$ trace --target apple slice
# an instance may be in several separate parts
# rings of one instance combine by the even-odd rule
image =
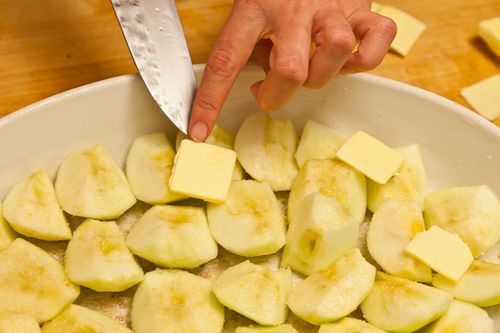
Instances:
[[[455,298],[483,307],[494,306],[500,304],[500,265],[476,260],[477,261],[473,261],[467,272],[455,283],[449,280],[440,274],[436,274],[433,279],[432,284],[438,288],[453,294]]]
[[[384,185],[375,182],[369,179],[367,180],[368,202],[368,207],[370,211],[375,212],[382,204],[386,199],[394,199],[404,201],[410,201],[419,204],[422,208],[424,199],[427,192],[427,179],[424,167],[419,148],[417,145],[409,145],[395,150],[405,158],[401,167],[391,179]]]
[[[452,233],[458,234],[463,241],[468,245],[472,253],[475,258],[483,254],[494,245],[500,238],[500,204],[495,194],[486,186],[475,186],[455,187],[445,188],[429,194],[425,199],[424,206],[424,215],[427,227],[428,228],[435,225]]]
[[[251,115],[245,119],[238,132],[235,139],[234,146],[238,159],[246,172],[256,180],[268,183],[274,191],[289,191],[297,174],[297,167],[294,156],[297,145],[297,135],[291,121],[287,120],[273,120],[263,112],[259,112]]]
[[[209,226],[214,237],[221,246],[233,253],[246,257],[266,255],[277,252],[286,242],[285,221],[277,198],[268,184],[250,180],[232,182],[226,202],[222,204],[209,204],[207,210]]]
[[[391,332],[400,333],[414,332],[424,326],[443,315],[451,304],[453,297],[451,294],[429,286],[406,279],[392,276],[381,272],[377,272],[376,281],[371,291],[361,305],[361,309],[366,320],[372,325]]]
[[[285,321],[287,314],[286,299],[291,288],[292,284],[292,275],[290,269],[282,269],[278,271],[273,271],[263,266],[253,264],[247,260],[224,271],[215,281],[213,285],[213,292],[221,303],[227,307],[260,324],[265,325],[277,325],[281,324]]]
[[[298,211],[290,222],[287,234],[287,243],[284,249],[281,263],[282,267],[288,267],[306,276],[327,268],[339,258],[356,246],[358,238],[359,224],[335,198],[328,197],[318,192],[310,194],[301,201]]]
[[[131,190],[125,175],[108,151],[99,144],[86,151],[72,153],[61,163],[56,180],[55,187],[57,198],[62,208],[71,215],[102,220],[108,220],[117,218],[136,203],[136,199]]]
[[[336,198],[359,223],[364,219],[366,211],[366,184],[365,177],[360,173],[341,161],[336,159],[331,160],[310,160],[302,167],[293,183],[289,198],[288,207],[288,217],[290,221],[293,220],[295,212],[298,208],[302,200],[310,193],[319,192],[327,196]]]
[[[325,270],[311,275],[294,287],[288,299],[288,305],[292,312],[302,319],[314,324],[318,325],[340,319],[354,311],[363,300],[369,292],[373,285],[375,277],[376,269],[364,259],[359,250],[356,247]]]
[[[405,249],[408,244],[418,232],[424,231],[425,227],[421,208],[417,203],[388,199],[380,206],[373,216],[368,228],[367,239],[367,244],[370,255],[387,273],[404,278],[422,282],[431,282],[432,278],[431,270],[428,266],[416,259],[406,253]]]
[[[309,160],[320,159],[331,159],[336,156],[336,152],[345,140],[344,136],[336,132],[327,126],[311,120],[308,120],[303,130],[295,156],[297,163],[300,168]]]
[[[352,333],[356,332],[363,333],[384,333],[386,332],[375,327],[364,321],[358,319],[346,317],[334,323],[329,323],[321,325],[318,333]]]
[[[41,331],[39,325],[35,319],[30,316],[19,314],[9,314],[5,315],[0,315],[0,333],[40,333]]]
[[[183,206],[159,205],[151,208],[134,224],[127,237],[126,241],[131,251],[135,254],[162,267],[173,268],[194,268],[217,257],[217,244],[210,233],[204,208]]]
[[[14,232],[5,220],[3,216],[3,210],[1,202],[0,205],[0,252],[5,249],[13,242],[16,237],[15,233]]]
[[[5,197],[3,208],[3,214],[5,218],[14,230],[23,235],[44,240],[66,240],[71,238],[71,230],[57,201],[54,187],[46,171],[40,171],[28,178],[14,185]]]
[[[76,332],[103,333],[132,333],[132,331],[114,320],[98,312],[75,304],[72,304],[68,307],[54,319],[44,325],[42,329],[42,333],[63,333]]]
[[[210,281],[190,273],[178,270],[156,270],[146,274],[144,279],[138,287],[133,299],[131,317],[133,331],[137,333],[168,332],[211,333],[222,333],[224,321],[224,309],[212,293]]]
[[[102,222],[94,220],[85,220],[76,230],[68,245],[65,255],[65,270],[71,282],[101,292],[116,292],[125,290],[138,283],[143,279],[143,271],[130,252],[120,231],[115,222]]]
[[[444,333],[448,332],[459,333],[494,333],[494,323],[486,311],[474,305],[460,301],[454,300],[445,314],[433,323],[424,329],[422,333]]]
[[[210,135],[205,141],[206,143],[219,146],[225,148],[229,149],[234,150],[235,133],[227,130],[215,124]],[[235,166],[233,172],[232,180],[235,181],[244,179],[244,172],[242,167],[240,163],[236,160]],[[180,146],[181,141],[189,138],[185,134],[179,131],[176,138],[176,150],[178,150]]]
[[[242,327],[238,327],[235,331],[235,333],[298,333],[296,329],[291,325],[287,324],[271,327],[262,327],[254,326]]]
[[[133,143],[128,154],[126,162],[126,174],[132,191],[138,199],[149,204],[163,204],[183,199],[185,196],[172,192],[169,187],[168,184],[172,170],[175,152],[173,147],[165,134],[161,132],[142,136],[136,139]]]
[[[25,314],[33,317],[39,322],[44,322],[54,317],[65,307],[73,302],[79,296],[79,287],[72,284],[65,276],[63,266],[54,258],[38,247],[21,238],[18,238],[11,243],[9,247],[0,253],[0,313],[12,313]]]

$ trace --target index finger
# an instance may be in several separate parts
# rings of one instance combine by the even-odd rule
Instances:
[[[250,56],[255,45],[259,39],[264,26],[264,19],[256,10],[244,5],[237,5],[233,10],[217,40],[208,60],[193,106],[189,127],[189,135],[196,141],[203,141],[208,137],[220,111],[233,85],[237,75],[246,63]]]

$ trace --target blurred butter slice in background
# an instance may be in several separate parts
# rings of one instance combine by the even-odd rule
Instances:
[[[492,121],[500,117],[500,74],[497,74],[462,89],[461,94],[464,98],[472,107],[475,110],[484,117]]]
[[[478,25],[478,32],[479,36],[483,39],[492,51],[500,58],[500,16],[480,21]]]

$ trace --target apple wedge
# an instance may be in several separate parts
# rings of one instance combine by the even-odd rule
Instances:
[[[262,112],[249,115],[242,124],[236,135],[234,146],[239,161],[246,172],[256,180],[268,183],[274,191],[289,191],[297,174],[297,166],[294,156],[297,145],[297,134],[290,120],[274,120]]]
[[[340,160],[334,159],[328,160],[310,160],[302,167],[293,183],[289,198],[288,207],[288,219],[291,221],[302,200],[308,195],[312,193],[319,192],[326,196],[336,198],[359,223],[364,219],[366,211],[366,184],[365,177],[360,173]]]
[[[3,207],[3,215],[13,229],[19,233],[26,236],[50,241],[61,240],[67,240],[71,238],[71,231],[62,210],[57,201],[54,187],[46,171],[41,171],[34,174],[30,177],[14,185],[5,197]]]
[[[277,271],[273,271],[263,266],[253,264],[249,261],[245,261],[226,270],[216,279],[213,285],[213,292],[221,303],[227,307],[262,325],[277,325],[281,324],[285,321],[287,314],[286,299],[291,288],[292,284],[292,275],[290,269],[281,269]]]
[[[254,326],[242,327],[238,327],[235,331],[235,333],[298,333],[296,329],[291,325],[287,324],[271,327],[262,327]]]
[[[342,205],[338,200],[332,197],[328,197],[318,192],[310,194],[301,201],[298,211],[290,222],[287,234],[287,242],[284,249],[281,263],[282,267],[289,267],[295,271],[307,275],[320,271],[328,267],[338,259],[356,246],[358,238],[359,224]]]
[[[14,232],[5,220],[3,216],[3,210],[1,202],[0,205],[0,252],[5,249],[13,242],[16,237],[15,233]]]
[[[128,249],[120,230],[115,222],[103,222],[95,220],[85,220],[76,230],[66,249],[65,258],[65,270],[70,281],[76,284],[101,292],[116,292],[125,290],[138,283],[143,279],[143,273],[142,269],[135,260],[133,256]]]
[[[114,320],[98,312],[75,304],[72,304],[52,320],[44,325],[42,329],[42,333],[68,333],[72,332],[93,333],[132,333],[132,331]]]
[[[474,304],[481,307],[485,307],[494,306],[500,304],[500,265],[476,260],[471,265],[465,274],[455,283],[454,283],[440,274],[435,274],[432,283],[436,287],[446,291],[454,295],[455,298]]]
[[[404,278],[422,282],[431,282],[432,278],[431,270],[428,266],[409,255],[405,252],[405,248],[417,233],[425,230],[425,226],[421,208],[417,203],[391,199],[387,199],[378,209],[373,216],[368,228],[367,239],[367,244],[370,255],[387,273]]]
[[[99,144],[90,149],[72,153],[62,162],[56,178],[55,187],[57,198],[62,208],[70,215],[101,220],[109,220],[117,218],[136,203],[136,199],[130,188],[124,173],[107,150]]]
[[[457,234],[469,247],[472,253],[475,258],[483,254],[493,246],[500,238],[500,204],[495,194],[486,185],[480,186],[470,186],[445,188],[427,195],[424,202],[424,215],[427,227],[428,228],[435,225],[449,232]]]
[[[65,276],[63,267],[58,261],[43,250],[27,241],[18,237],[9,247],[0,253],[0,313],[13,313],[29,315],[39,322],[43,322],[49,320],[55,316],[64,308],[75,300],[79,294],[79,287],[72,284]]]
[[[156,270],[146,274],[144,279],[139,286],[133,298],[131,317],[133,331],[137,333],[168,332],[211,333],[222,333],[224,321],[224,309],[212,293],[210,281],[190,273],[178,270]]]
[[[318,325],[337,320],[353,312],[368,294],[373,285],[375,277],[376,269],[364,259],[359,250],[355,248],[341,258],[328,268],[320,272],[311,275],[294,287],[288,299],[288,305],[293,313],[304,320],[313,324]]]
[[[272,254],[282,248],[286,241],[285,220],[278,201],[270,186],[266,183],[249,180],[236,181],[231,184],[226,202],[222,204],[209,204],[207,208],[208,221],[212,234],[218,243],[227,250],[238,255],[249,257]]]
[[[324,324],[320,326],[318,333],[356,333],[354,332],[363,333],[384,333],[386,332],[375,327],[364,321],[358,319],[346,317],[336,322]]]
[[[172,192],[168,185],[172,170],[175,152],[172,145],[164,132],[145,135],[137,138],[133,143],[129,151],[126,162],[126,174],[132,191],[137,198],[142,201],[152,205],[157,204],[163,204],[183,199],[185,196]]]
[[[295,158],[300,169],[308,160],[321,159],[331,159],[336,156],[336,152],[345,140],[345,137],[327,126],[311,120],[308,120],[303,130],[297,150],[295,154]]]
[[[374,213],[383,203],[386,199],[394,199],[404,201],[409,201],[417,203],[422,208],[424,199],[427,192],[427,179],[420,151],[418,145],[409,145],[395,150],[405,158],[401,167],[391,179],[384,185],[380,184],[369,179],[367,181],[368,209]]]
[[[486,311],[474,305],[464,302],[458,300],[454,300],[445,314],[433,323],[424,329],[422,333],[445,333],[449,332],[458,333],[494,333],[494,323]]]
[[[137,255],[162,267],[171,268],[194,268],[215,258],[218,252],[217,245],[210,232],[204,208],[198,207],[159,205],[151,208],[134,224],[127,237],[126,242],[132,252]]]
[[[451,304],[453,297],[451,294],[429,286],[406,279],[392,276],[381,272],[377,272],[375,284],[366,298],[361,304],[361,308],[364,318],[371,324],[381,329],[397,333],[402,333],[413,332],[421,328],[443,315]]]
[[[41,331],[39,325],[35,319],[30,316],[19,314],[9,314],[5,315],[0,315],[0,333],[40,333]]]

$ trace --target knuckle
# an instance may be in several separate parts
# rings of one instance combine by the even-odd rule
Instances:
[[[235,56],[233,52],[227,48],[216,48],[208,61],[207,68],[211,74],[223,79],[229,79],[234,76],[238,69],[237,61]]]
[[[218,113],[219,109],[216,104],[211,97],[203,94],[198,94],[197,98],[196,99],[196,109],[201,111],[205,114],[216,114]]]
[[[397,26],[395,22],[391,19],[387,17],[383,16],[379,16],[378,22],[377,23],[377,27],[384,36],[387,36],[387,38],[393,39],[395,36],[397,32]]]
[[[356,45],[356,39],[354,35],[351,31],[344,29],[340,30],[335,30],[330,32],[325,35],[325,42],[327,47],[332,49],[339,50],[344,53],[349,53],[353,50]]]
[[[274,68],[279,78],[286,81],[297,85],[302,84],[306,80],[307,76],[307,69],[299,58],[300,57],[289,57],[278,60]]]

